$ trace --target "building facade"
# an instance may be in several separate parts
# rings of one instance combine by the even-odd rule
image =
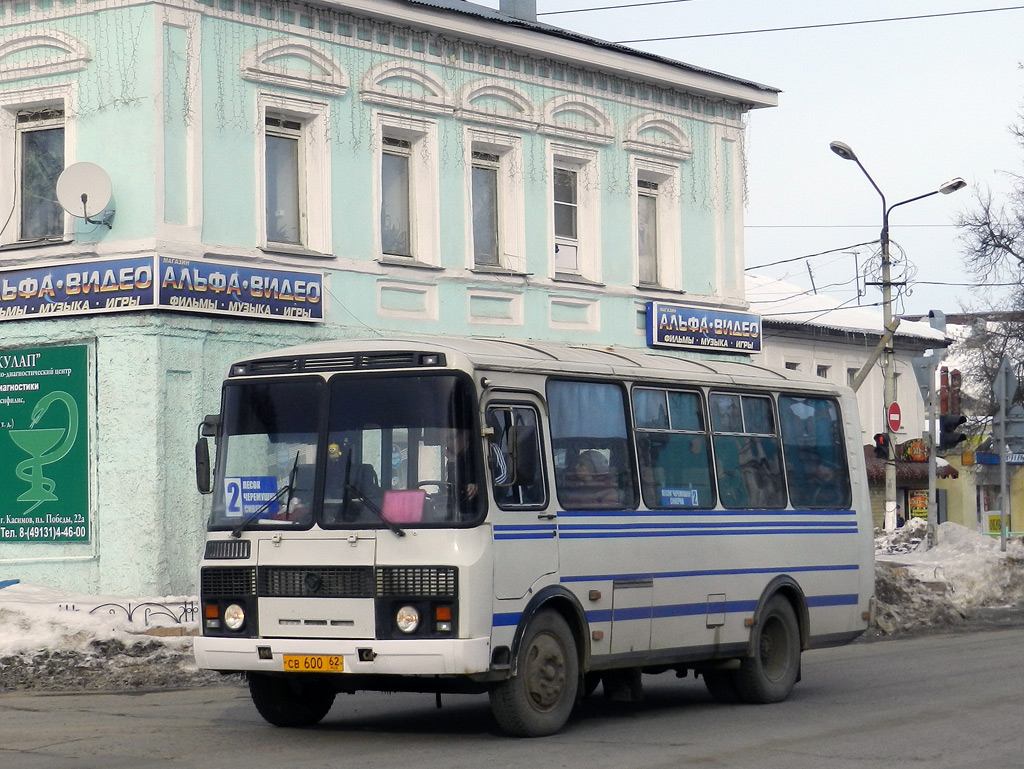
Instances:
[[[230,361],[255,351],[324,338],[381,336],[406,332],[542,338],[643,347],[648,301],[680,301],[700,311],[743,311],[743,138],[746,113],[776,104],[777,91],[455,0],[359,0],[319,4],[233,0],[1,0],[0,5],[0,216],[0,490],[0,573],[27,581],[97,593],[166,594],[193,590],[205,515],[192,473],[196,423],[219,408],[219,383]]]

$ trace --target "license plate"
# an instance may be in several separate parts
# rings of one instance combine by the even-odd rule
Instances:
[[[344,671],[343,657],[339,655],[283,655],[283,669],[287,672],[330,673]]]

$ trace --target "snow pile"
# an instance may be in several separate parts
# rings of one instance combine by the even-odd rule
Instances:
[[[198,631],[197,622],[178,622],[168,608],[189,603],[187,599],[165,598],[154,601],[129,601],[123,598],[104,599],[94,596],[71,596],[44,588],[17,583],[0,589],[0,692],[19,689],[52,690],[92,690],[170,688],[215,682],[222,678],[216,674],[199,670],[194,663],[190,633]]]
[[[966,623],[981,609],[1024,607],[1024,543],[1018,539],[1009,541],[1005,552],[1001,551],[999,539],[986,536],[954,523],[947,522],[938,527],[936,544],[929,548],[925,542],[926,524],[918,519],[911,519],[906,526],[894,532],[879,533],[876,537],[876,594],[875,625],[882,634],[905,633]]]

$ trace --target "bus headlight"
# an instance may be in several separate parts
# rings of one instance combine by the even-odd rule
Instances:
[[[232,603],[224,610],[223,620],[226,627],[233,631],[238,631],[245,625],[245,612],[242,606]]]
[[[397,612],[395,619],[397,628],[404,633],[414,633],[419,626],[420,620],[419,612],[415,607],[410,605],[402,606]]]

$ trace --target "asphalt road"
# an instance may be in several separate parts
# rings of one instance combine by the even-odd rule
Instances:
[[[803,679],[787,702],[769,706],[723,706],[712,701],[699,680],[646,675],[644,703],[627,707],[608,705],[598,693],[586,701],[561,734],[544,739],[518,740],[500,736],[484,696],[446,696],[439,711],[432,695],[374,694],[341,695],[323,724],[311,730],[283,730],[265,724],[253,709],[245,689],[231,685],[186,690],[123,694],[0,694],[0,767],[7,769],[110,769],[155,767],[227,769],[349,767],[364,769],[473,768],[659,769],[683,767],[753,769],[862,769],[903,767],[1007,769],[1024,766],[1024,627],[866,643],[809,653],[804,656]]]

